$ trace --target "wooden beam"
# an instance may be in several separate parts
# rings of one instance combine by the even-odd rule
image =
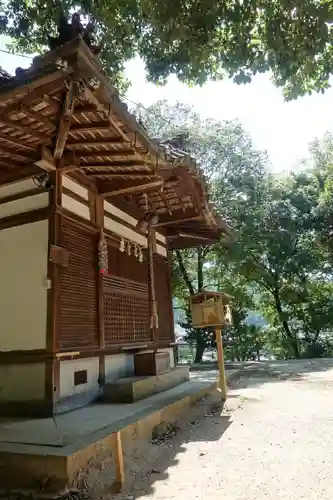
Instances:
[[[86,176],[91,177],[92,176],[97,178],[99,177],[103,177],[107,176],[110,179],[118,178],[123,178],[127,179],[129,177],[134,178],[132,177],[145,178],[149,178],[154,177],[154,174],[146,171],[142,172],[138,172],[136,171],[134,172],[130,171],[116,172],[110,171],[102,172],[99,171],[95,172],[86,172]]]
[[[73,132],[82,132],[101,131],[109,131],[110,129],[110,123],[108,122],[103,121],[99,122],[95,121],[96,122],[84,123],[79,123],[72,126],[71,127],[70,131]]]
[[[93,141],[90,137],[89,139],[82,139],[78,140],[74,139],[70,140],[69,139],[65,146],[71,147],[74,149],[85,147],[102,146],[108,146],[111,144],[117,145],[121,146],[124,145],[124,141],[123,141],[118,138],[102,138],[94,140]]]
[[[75,105],[75,102],[79,92],[78,82],[70,82],[69,87],[65,95],[62,112],[58,128],[56,143],[53,155],[55,159],[59,159],[62,157],[64,149],[70,129],[71,124]]]
[[[92,104],[85,104],[85,105],[77,107],[74,112],[74,116],[79,116],[83,114],[90,113],[96,113],[97,111],[96,106],[95,106]]]
[[[171,235],[168,237],[171,239],[179,238],[192,239],[203,241],[212,241],[212,238],[206,237],[199,235],[186,233],[180,232],[179,234]]]
[[[9,172],[0,175],[0,185],[12,184],[13,183],[33,177],[42,173],[42,170],[36,165],[26,165],[28,166],[16,169],[14,168]]]
[[[116,157],[120,156],[133,155],[133,150],[127,149],[123,150],[100,150],[88,151],[84,150],[80,151],[81,150],[76,150],[77,157],[78,156],[79,156],[83,158],[98,157],[104,157],[109,156]]]
[[[57,167],[56,162],[50,150],[45,147],[42,147],[41,159],[35,162],[35,165],[48,172],[54,171]]]
[[[11,161],[10,160],[9,158],[8,161],[10,161],[10,164],[8,164],[4,162],[1,159],[0,162],[0,166],[5,167],[7,169],[11,169],[13,166]],[[1,182],[1,177],[0,180]]]
[[[176,225],[181,223],[190,222],[198,220],[202,220],[202,216],[196,216],[185,218],[181,218],[174,220],[170,220],[169,217],[165,220],[164,221],[160,215],[159,220],[159,222],[153,227],[163,227],[172,225]]]
[[[128,186],[128,187],[110,191],[104,192],[104,191],[99,194],[104,198],[105,197],[110,197],[117,196],[123,194],[130,194],[142,192],[143,193],[152,190],[157,190],[157,189],[162,187],[164,182],[163,180],[160,180],[149,183],[141,184],[133,186]]]
[[[92,169],[97,168],[97,169],[102,168],[117,168],[117,166],[120,171],[122,168],[135,169],[141,169],[145,167],[145,163],[140,163],[138,162],[134,164],[130,163],[114,162],[101,162],[97,163],[92,163],[86,164],[82,163],[81,167],[84,168]],[[147,168],[145,172],[151,172],[151,175],[155,175],[155,173]]]

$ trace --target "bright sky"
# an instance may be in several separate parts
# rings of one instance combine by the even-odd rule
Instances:
[[[281,89],[277,89],[270,81],[268,75],[261,75],[255,78],[251,84],[240,86],[236,85],[229,81],[209,83],[202,87],[189,88],[179,82],[174,77],[170,78],[168,84],[160,89],[145,81],[144,67],[140,60],[134,60],[128,66],[127,75],[132,82],[132,86],[128,93],[128,98],[136,102],[142,103],[145,107],[161,99],[166,99],[172,102],[181,101],[193,106],[197,112],[204,116],[221,120],[239,118],[245,128],[251,135],[256,146],[267,151],[276,170],[288,170],[293,168],[299,160],[307,156],[307,145],[315,137],[322,137],[327,130],[333,132],[333,89],[328,90],[324,95],[315,95],[304,97],[288,103],[284,102]],[[30,65],[30,60],[0,52],[0,66],[12,74],[17,66],[26,67]],[[5,48],[4,43],[0,44],[0,48]]]

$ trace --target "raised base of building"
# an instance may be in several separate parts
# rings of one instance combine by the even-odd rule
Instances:
[[[162,392],[177,386],[189,380],[189,367],[177,367],[158,375],[152,376],[130,377],[126,377],[119,379],[113,383],[109,383],[104,386],[104,392],[103,401],[111,403],[132,403]]]
[[[56,491],[77,485],[77,479],[81,471],[87,469],[88,464],[100,457],[102,452],[108,454],[112,459],[115,441],[115,433],[119,431],[127,454],[138,440],[150,440],[156,427],[174,422],[178,417],[204,396],[217,391],[216,374],[210,378],[197,377],[174,388],[146,399],[130,405],[102,404],[94,405],[48,419],[0,422],[0,483],[2,488],[27,488],[36,489],[45,488]]]

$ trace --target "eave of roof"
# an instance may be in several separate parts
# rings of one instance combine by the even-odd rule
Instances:
[[[115,89],[110,86],[99,63],[82,40],[78,37],[61,48],[35,60],[32,67],[17,77],[9,77],[0,88],[0,150],[1,154],[0,171],[0,182],[8,182],[16,176],[31,176],[39,173],[41,165],[61,168],[70,176],[79,173],[106,199],[112,201],[127,194],[135,200],[143,213],[156,212],[160,219],[159,226],[165,228],[167,235],[175,236],[173,245],[203,244],[204,240],[210,244],[218,240],[221,234],[228,234],[228,228],[214,214],[207,202],[206,185],[198,167],[193,159],[184,152],[150,138],[146,130],[128,110],[126,105],[121,102]],[[70,125],[63,143],[60,157],[50,150],[62,126],[59,116],[64,105],[63,98],[73,88],[73,77],[79,74],[81,88],[72,111]]]

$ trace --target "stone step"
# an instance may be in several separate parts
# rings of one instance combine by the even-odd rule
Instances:
[[[104,390],[103,401],[110,403],[132,403],[146,398],[153,395],[167,390],[177,386],[189,380],[189,367],[176,367],[161,374],[153,376],[143,376],[125,377],[109,383],[105,383]]]

